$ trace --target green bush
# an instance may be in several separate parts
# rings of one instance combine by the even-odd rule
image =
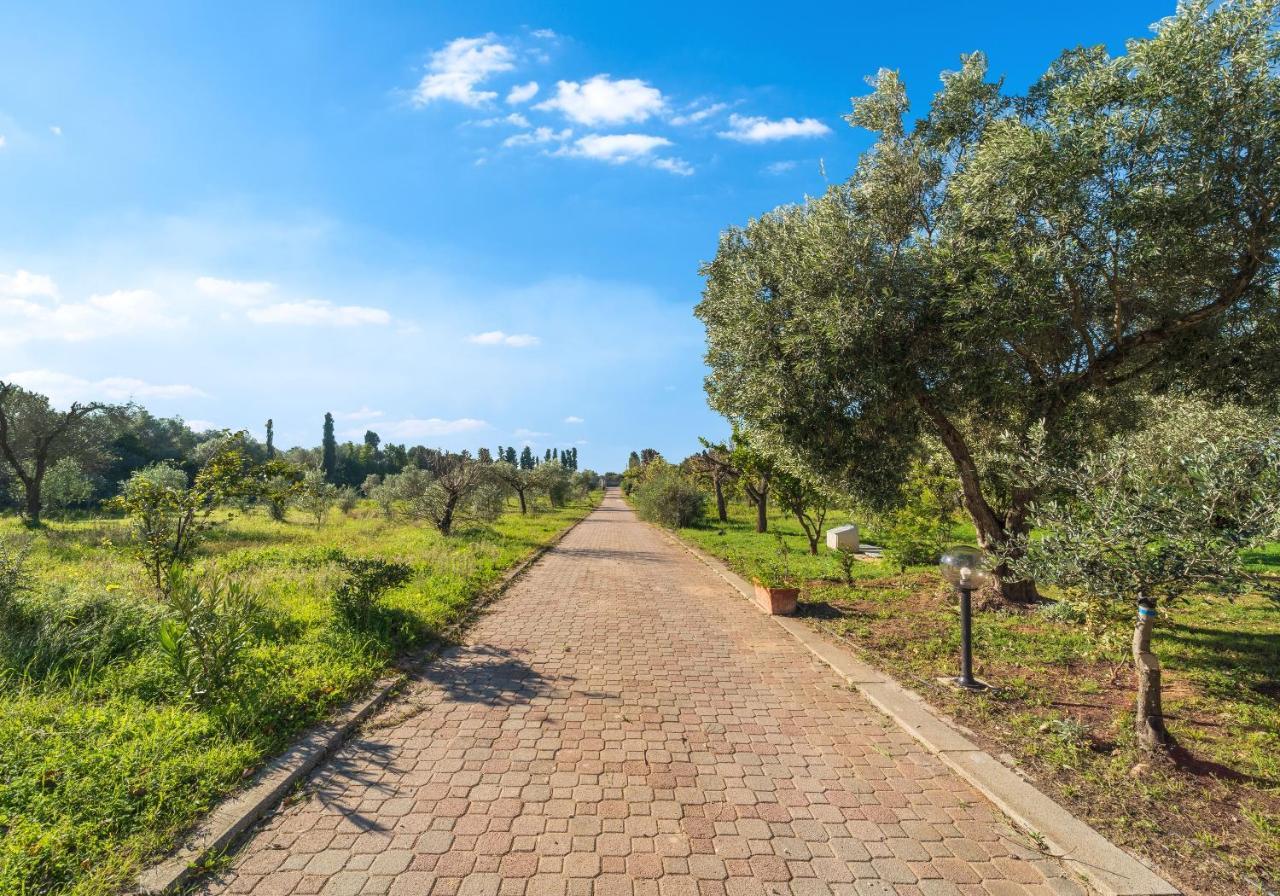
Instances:
[[[344,558],[338,559],[338,564],[346,574],[345,580],[333,592],[333,602],[335,613],[346,624],[356,627],[364,627],[370,624],[375,614],[379,597],[386,592],[409,581],[413,574],[413,569],[407,564],[371,558]]]
[[[158,645],[170,668],[181,683],[187,697],[202,707],[211,707],[231,695],[243,653],[254,641],[254,622],[259,613],[257,601],[246,587],[217,573],[207,573],[202,576],[191,575],[176,567],[169,572],[165,596],[170,616],[160,623],[157,633]]]
[[[699,487],[677,468],[655,460],[647,467],[644,475],[637,483],[630,496],[637,512],[641,518],[670,528],[679,528],[693,525],[701,521],[705,515],[706,495]]]

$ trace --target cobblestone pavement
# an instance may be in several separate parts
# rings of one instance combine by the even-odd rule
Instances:
[[[466,645],[450,650],[311,779],[307,794],[266,821],[205,892],[267,894],[403,894],[409,896],[823,896],[827,894],[1078,893],[1080,888],[1057,865],[1022,843],[992,806],[853,692],[704,565],[643,524],[613,495],[539,562],[470,630]]]

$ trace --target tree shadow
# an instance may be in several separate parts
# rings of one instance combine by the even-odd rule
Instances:
[[[484,645],[460,645],[448,649],[420,673],[419,677],[439,687],[449,700],[493,706],[510,706],[528,702],[534,698],[552,692],[552,683],[510,650]]]
[[[828,621],[842,619],[849,615],[849,612],[825,601],[814,601],[805,599],[798,602],[797,614],[798,618],[805,618]]]
[[[632,562],[652,564],[668,564],[672,562],[672,558],[666,554],[651,551],[637,550],[625,550],[605,548],[583,548],[558,546],[556,550],[556,554],[587,560],[618,560]]]

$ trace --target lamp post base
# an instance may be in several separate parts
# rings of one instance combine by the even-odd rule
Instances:
[[[972,691],[974,692],[992,690],[991,686],[983,682],[976,679],[966,682],[962,677],[952,677],[942,677],[937,679],[938,683],[954,689]]]

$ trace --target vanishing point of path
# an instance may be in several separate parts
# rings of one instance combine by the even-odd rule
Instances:
[[[642,522],[611,492],[600,507],[522,577],[468,633],[466,645],[450,650],[314,776],[305,796],[268,820],[206,890],[210,893],[445,896],[838,896],[842,894],[1079,893],[1065,872],[1022,842],[993,807],[829,671],[708,568]]]

